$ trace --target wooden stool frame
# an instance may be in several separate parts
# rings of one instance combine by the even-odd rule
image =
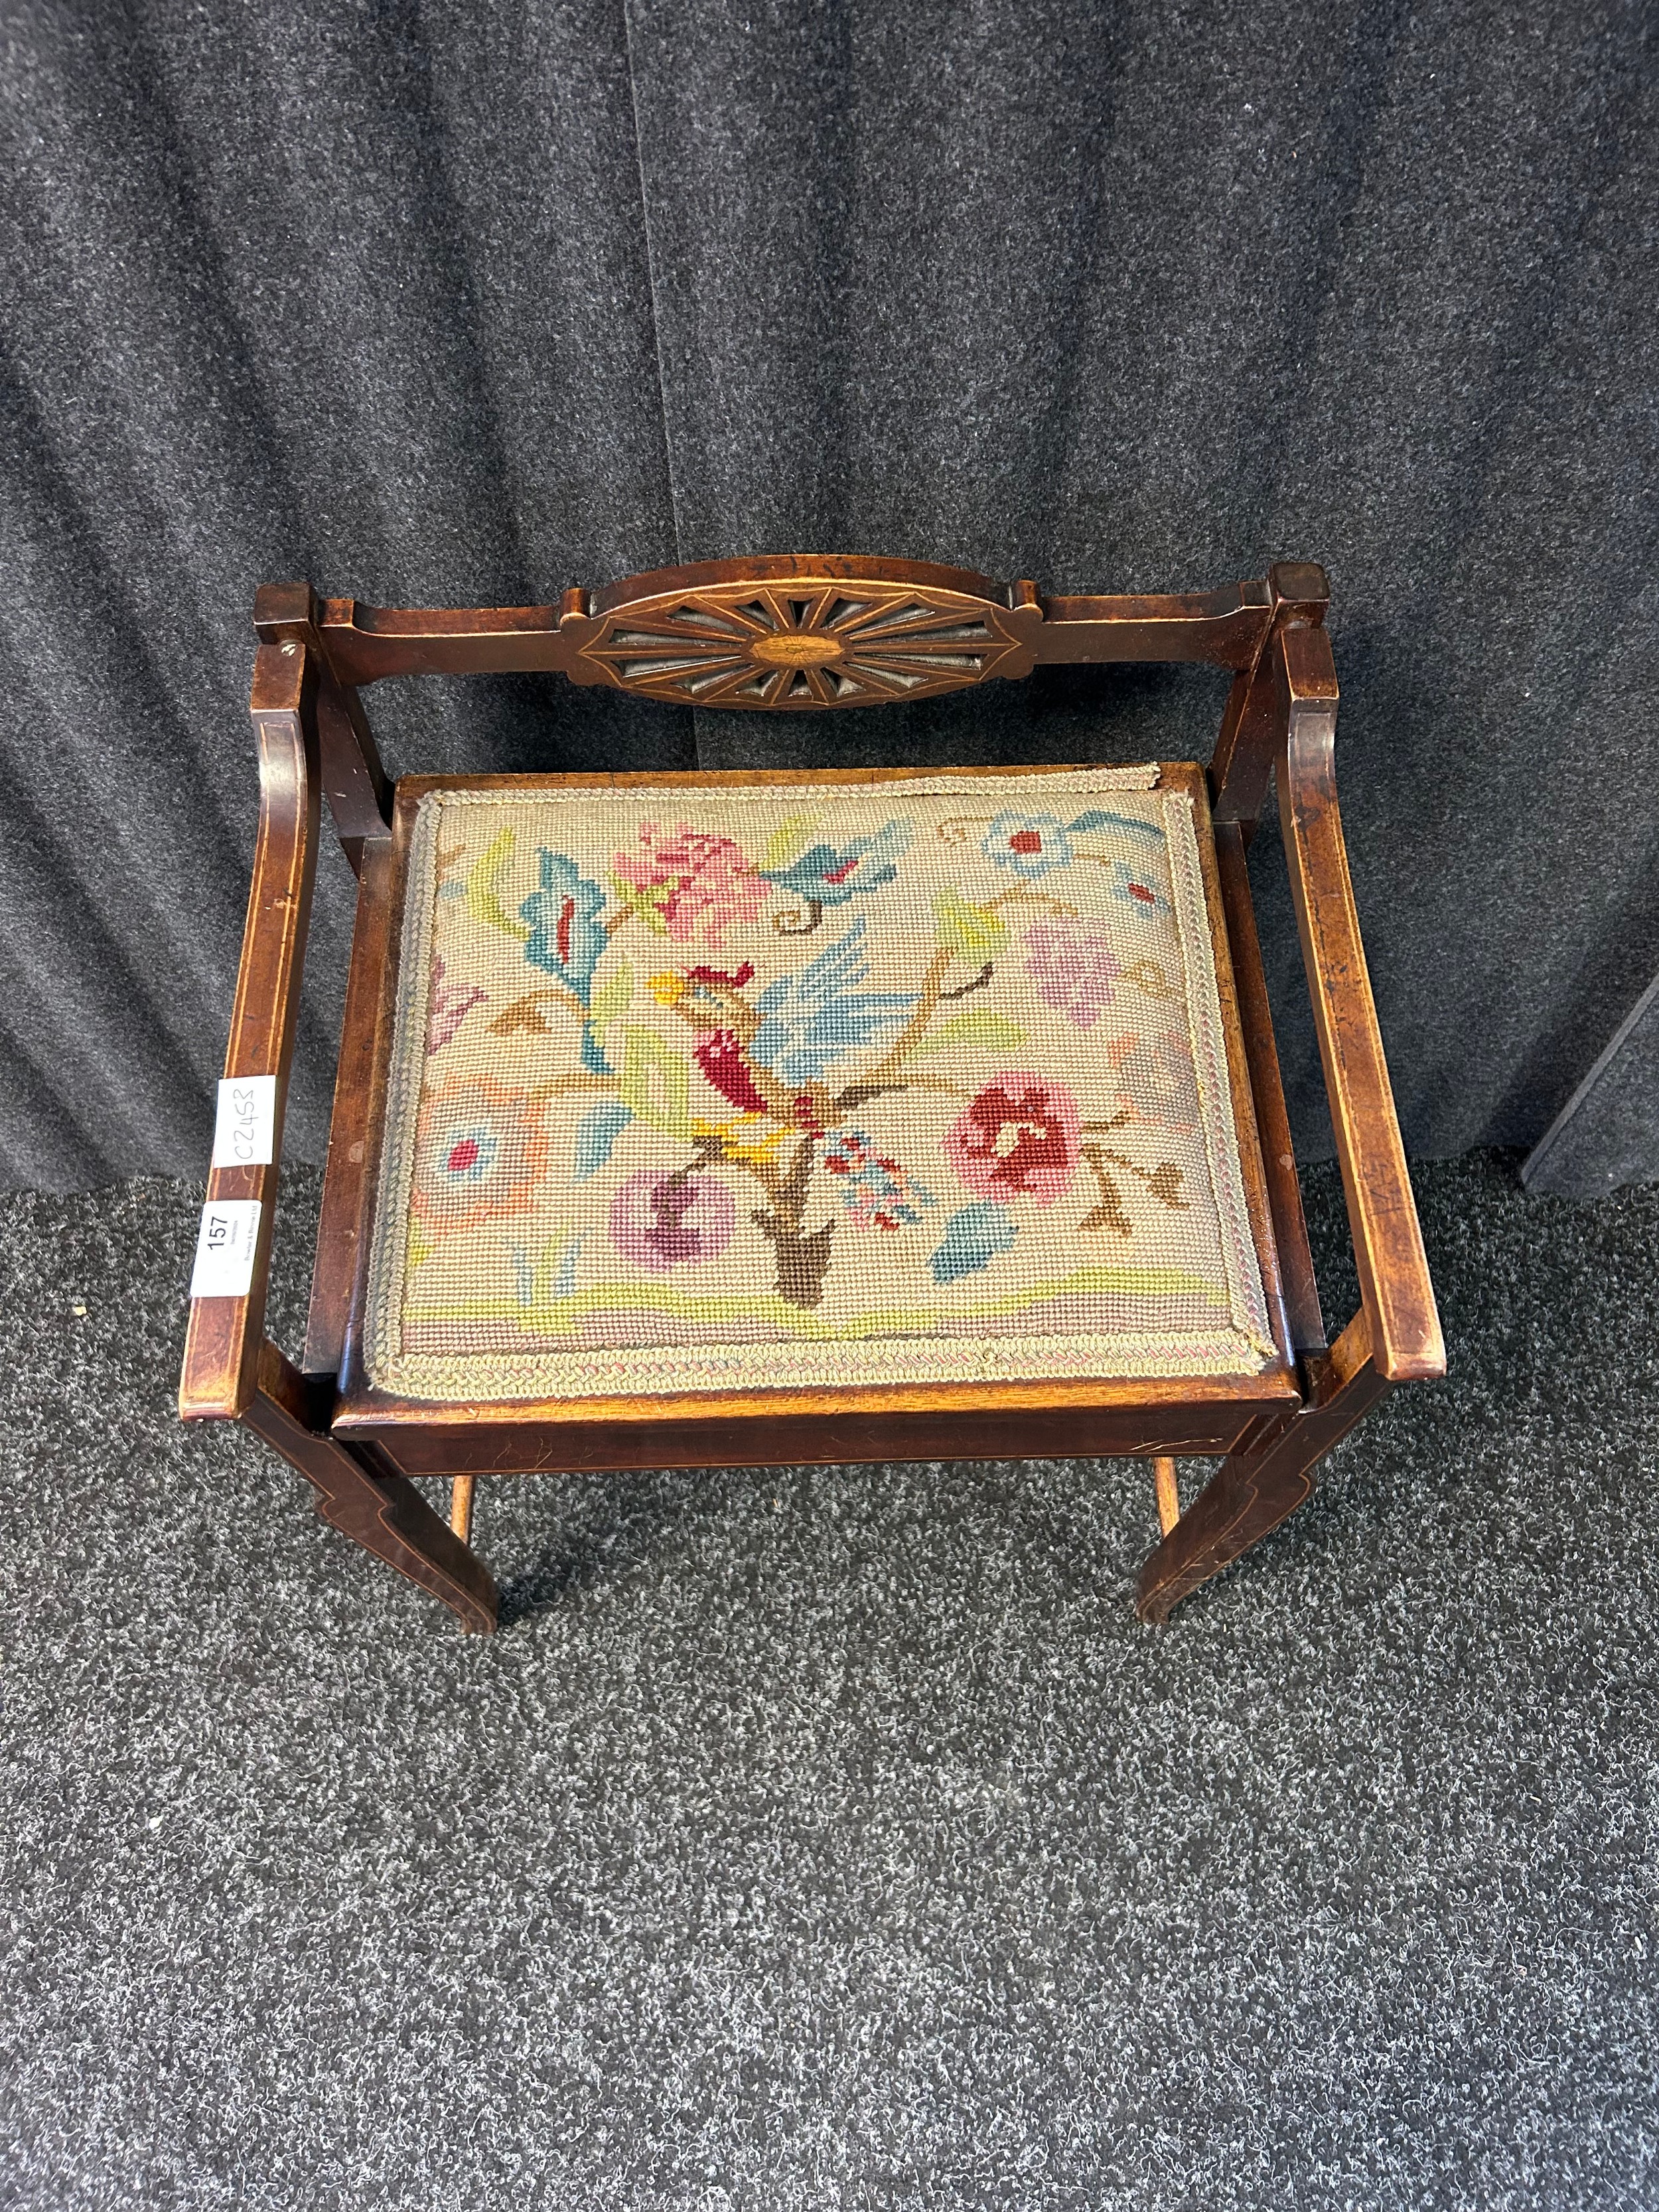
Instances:
[[[451,611],[384,610],[285,584],[258,591],[251,709],[259,747],[261,805],[252,891],[226,1064],[226,1079],[275,1077],[275,1134],[268,1164],[214,1167],[208,1199],[259,1203],[248,1292],[193,1298],[179,1406],[185,1419],[240,1419],[309,1478],[326,1519],[484,1632],[495,1626],[497,1591],[468,1540],[477,1474],[896,1459],[1136,1455],[1154,1460],[1162,1535],[1139,1576],[1137,1611],[1152,1623],[1279,1525],[1309,1495],[1323,1455],[1393,1384],[1443,1373],[1444,1351],[1366,970],[1338,811],[1333,760],[1338,689],[1324,622],[1329,590],[1319,568],[1279,563],[1265,580],[1202,595],[1054,597],[933,564],[831,556],[772,556],[655,571],[550,607]],[[1243,1176],[1278,1358],[1254,1376],[705,1393],[668,1398],[454,1406],[396,1400],[370,1387],[362,1371],[362,1323],[393,1013],[407,836],[421,792],[464,778],[386,779],[360,701],[363,685],[398,674],[544,670],[673,702],[817,711],[933,694],[1054,663],[1200,660],[1235,672],[1211,767],[1165,763],[1164,782],[1194,794]],[[305,1358],[297,1367],[264,1335],[264,1319],[281,1137],[324,795],[360,886]],[[1245,851],[1273,782],[1359,1279],[1361,1310],[1328,1346],[1312,1267],[1250,896]],[[798,641],[744,657],[681,616],[701,595],[709,607],[761,606]],[[843,645],[829,617],[846,605],[881,610],[884,642]],[[1206,1487],[1181,1512],[1174,1464],[1178,1455],[1225,1455]],[[451,1477],[448,1523],[407,1478]],[[805,781],[805,777],[641,775],[642,784]]]

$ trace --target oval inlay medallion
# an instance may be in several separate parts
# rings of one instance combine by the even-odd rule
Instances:
[[[839,637],[822,632],[790,631],[757,637],[748,647],[752,659],[781,667],[797,668],[823,665],[843,658],[844,647]]]
[[[604,680],[637,694],[706,707],[812,711],[928,696],[980,682],[1016,663],[1024,673],[1030,655],[1006,624],[1006,609],[975,592],[873,574],[819,575],[796,562],[793,573],[776,580],[708,577],[689,568],[680,588],[642,592],[590,617],[599,634],[584,636],[578,652],[584,680]]]

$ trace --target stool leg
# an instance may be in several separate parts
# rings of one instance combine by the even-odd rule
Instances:
[[[488,1633],[496,1626],[498,1593],[489,1573],[404,1476],[375,1465],[373,1447],[349,1448],[301,1416],[303,1408],[283,1401],[261,1387],[241,1419],[314,1485],[319,1511],[334,1527],[446,1604],[470,1631]]]
[[[1176,1605],[1283,1522],[1311,1494],[1319,1462],[1389,1388],[1367,1363],[1322,1400],[1287,1414],[1261,1418],[1147,1559],[1138,1582],[1136,1608],[1141,1620],[1161,1625]]]
[[[452,1476],[450,1496],[450,1525],[453,1532],[462,1544],[470,1545],[474,1498],[475,1477],[471,1473]]]
[[[1157,1503],[1163,1534],[1167,1536],[1180,1518],[1181,1511],[1176,1462],[1173,1457],[1155,1456],[1153,1464]]]

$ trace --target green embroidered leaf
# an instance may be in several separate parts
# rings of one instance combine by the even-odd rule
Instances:
[[[767,873],[783,869],[803,848],[808,836],[820,817],[816,812],[788,816],[773,833],[764,848],[758,864],[758,873]]]
[[[1025,1032],[1018,1024],[994,1012],[975,1010],[957,1014],[933,1032],[915,1049],[915,1057],[939,1052],[963,1043],[988,1050],[1014,1049],[1025,1042]]]
[[[653,1030],[636,1026],[625,1028],[623,1066],[617,1086],[621,1099],[641,1120],[674,1137],[690,1139],[692,1133],[689,1107],[690,1069],[687,1060],[667,1046]]]
[[[589,1021],[594,1032],[599,1036],[624,1012],[631,1001],[635,986],[632,965],[624,956],[611,975],[593,995],[589,1010]]]
[[[673,894],[674,885],[665,883],[641,887],[612,874],[609,878],[612,890],[623,904],[658,934],[667,935],[667,921],[662,909]]]
[[[532,933],[528,927],[510,916],[500,897],[500,880],[512,863],[515,835],[509,827],[502,830],[472,868],[466,883],[466,902],[474,917],[523,943]]]
[[[997,915],[989,908],[969,902],[955,889],[947,889],[935,893],[933,903],[938,927],[938,943],[962,957],[979,960],[1000,949],[1007,941],[1008,931]]]

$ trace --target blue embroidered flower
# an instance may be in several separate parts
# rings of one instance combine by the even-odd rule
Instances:
[[[1028,881],[1036,879],[1054,868],[1068,865],[1076,857],[1072,840],[1085,833],[1106,828],[1162,843],[1162,832],[1152,825],[1109,811],[1087,810],[1065,823],[1049,813],[1031,815],[1009,810],[994,817],[981,848],[996,865],[1010,869]]]
[[[995,817],[981,844],[981,851],[1000,866],[1008,868],[1028,881],[1036,879],[1055,867],[1067,865],[1073,857],[1067,827],[1050,813],[1033,815],[1007,810]]]
[[[854,894],[873,890],[895,879],[897,862],[909,847],[915,834],[910,822],[896,818],[870,836],[854,839],[841,848],[815,844],[785,869],[766,872],[768,880],[778,887],[823,905],[845,904]]]
[[[597,918],[606,902],[602,887],[581,875],[575,864],[563,855],[542,849],[539,854],[541,889],[525,900],[519,911],[532,930],[524,947],[526,958],[565,983],[585,1009],[589,1003],[595,968],[607,941],[606,932]]]
[[[748,1047],[750,1059],[794,1087],[818,1079],[830,1063],[900,1029],[916,1002],[915,993],[863,993],[857,989],[871,972],[861,949],[866,926],[862,916],[836,941],[799,974],[778,979],[762,991],[757,1004],[763,1019]]]

